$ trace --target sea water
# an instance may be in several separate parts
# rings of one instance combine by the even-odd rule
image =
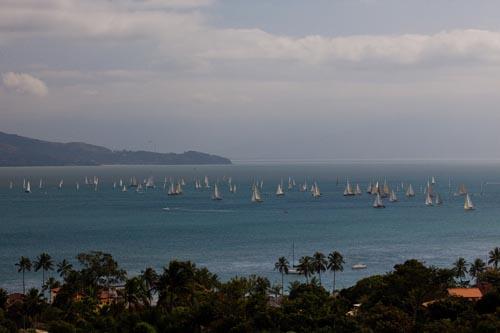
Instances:
[[[366,276],[388,272],[398,263],[413,258],[441,267],[450,267],[459,256],[470,262],[477,257],[487,260],[488,251],[500,244],[500,184],[500,162],[420,161],[339,161],[325,163],[242,163],[224,166],[121,166],[0,168],[0,287],[13,291],[21,291],[21,275],[14,266],[21,255],[34,258],[42,252],[48,252],[56,262],[66,258],[76,264],[75,256],[82,251],[98,250],[111,253],[131,277],[147,267],[153,267],[159,271],[172,259],[189,260],[214,272],[224,281],[234,276],[262,275],[268,277],[273,284],[282,279],[273,265],[281,255],[293,261],[291,244],[295,244],[295,264],[300,257],[320,251],[326,254],[337,249],[345,257],[344,271],[337,274],[337,287],[347,287]],[[392,189],[411,183],[416,193],[415,198],[407,198],[402,190],[396,193],[400,201],[393,204],[384,199],[385,209],[372,209],[373,197],[365,192],[369,181],[383,182],[385,178]],[[131,187],[126,193],[112,184],[122,179],[128,185],[130,178],[135,176],[139,181],[153,176],[157,188],[138,193]],[[444,202],[442,206],[425,207],[423,189],[432,175],[438,180],[433,192],[440,194]],[[202,181],[206,175],[212,184],[218,180],[223,197],[222,201],[211,201],[211,189],[194,190],[194,181],[197,177]],[[163,186],[164,177],[175,180],[182,177],[186,182],[181,196],[168,196]],[[453,195],[460,183],[465,184],[477,209],[466,213],[463,208],[464,197]],[[250,201],[252,182],[263,180],[263,202],[259,204]],[[279,199],[273,194],[282,178],[286,189],[289,177],[293,177],[298,185]],[[306,178],[309,186],[316,180],[323,196],[314,199],[309,191],[300,193],[299,186]],[[354,187],[358,183],[363,191],[361,196],[343,197],[346,176]],[[27,286],[40,286],[41,272],[27,272],[26,276]],[[98,189],[84,185],[84,177],[99,177]],[[31,181],[32,194],[24,193],[22,187],[23,179]],[[231,176],[238,193],[229,193],[226,178]],[[322,278],[324,285],[331,289],[332,274],[326,273]],[[366,263],[366,270],[352,270],[352,264]],[[287,283],[302,276],[287,276]],[[57,188],[61,178],[65,181],[62,189]],[[43,179],[43,189],[38,188],[39,178]],[[80,191],[76,190],[76,182],[80,182]],[[9,189],[10,180],[14,183],[13,189]]]

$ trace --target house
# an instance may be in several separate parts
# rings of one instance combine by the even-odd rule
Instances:
[[[465,298],[472,301],[476,301],[482,298],[483,294],[479,288],[449,288],[448,287],[447,292],[450,297],[454,297]]]

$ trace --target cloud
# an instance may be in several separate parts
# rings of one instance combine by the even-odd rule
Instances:
[[[10,90],[16,91],[23,94],[27,94],[42,97],[48,95],[48,89],[45,83],[41,80],[35,77],[25,73],[8,72],[2,75],[3,79],[4,86]]]
[[[424,63],[442,64],[449,65],[448,61],[500,63],[500,32],[474,29],[460,29],[427,34],[330,36],[312,35],[297,37],[277,35],[258,29],[243,29],[217,28],[209,25],[198,8],[211,5],[212,0],[129,0],[118,2],[105,1],[47,0],[41,6],[38,0],[4,0],[0,5],[0,40],[41,37],[58,41],[64,40],[68,47],[82,39],[89,40],[104,40],[129,47],[132,52],[140,52],[132,43],[140,41],[148,41],[153,49],[143,49],[143,56],[148,63],[175,63],[178,67],[209,68],[210,63],[218,61],[296,61],[307,65],[392,64],[412,66]]]

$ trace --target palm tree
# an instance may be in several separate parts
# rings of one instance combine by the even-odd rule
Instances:
[[[289,263],[287,259],[283,256],[281,258],[280,256],[278,260],[275,264],[275,268],[274,269],[279,271],[281,274],[282,281],[281,285],[282,297],[284,294],[284,274],[288,274],[289,270]]]
[[[465,259],[460,257],[454,264],[454,270],[456,279],[457,278],[459,278],[460,282],[461,284],[462,282],[462,280],[468,272],[467,268],[467,264]]]
[[[57,264],[57,272],[64,280],[72,270],[74,266],[65,259],[62,260],[62,261]]]
[[[131,308],[135,309],[141,305],[145,305],[149,303],[149,293],[145,281],[141,276],[137,276],[127,280],[124,287],[123,292],[126,305],[129,309]]]
[[[192,290],[193,280],[195,269],[195,265],[189,261],[183,262],[174,260],[169,263],[168,267],[164,267],[164,272],[159,278],[159,280],[156,289],[158,293],[158,303],[161,305],[168,305],[169,310],[173,308],[176,298],[180,300],[185,300]]]
[[[148,293],[149,304],[150,303],[151,303],[153,297],[153,293],[156,286],[158,282],[158,278],[159,278],[157,273],[153,268],[149,267],[145,269],[145,270],[141,272],[141,276],[143,279],[145,283]]]
[[[486,266],[485,262],[483,261],[479,258],[476,258],[473,263],[470,264],[469,273],[471,276],[472,277],[476,279],[476,284],[480,274],[485,270]]]
[[[314,270],[319,275],[319,279],[320,285],[322,285],[321,276],[321,272],[327,271],[326,270],[327,262],[326,258],[324,254],[320,252],[315,252],[312,258],[312,262]]]
[[[25,271],[31,271],[32,265],[32,264],[29,258],[22,256],[21,257],[18,263],[17,263],[14,265],[18,267],[18,272],[22,272],[22,278],[23,290],[23,294],[26,294],[25,287]]]
[[[328,255],[328,263],[327,268],[331,271],[333,271],[333,292],[335,292],[336,288],[336,272],[338,271],[342,272],[344,268],[343,265],[345,262],[340,252],[336,251],[334,251]]]
[[[35,262],[34,263],[34,270],[36,271],[40,271],[38,270],[42,269],[42,286],[44,285],[45,281],[45,272],[51,270],[53,270],[53,261],[50,255],[44,252],[37,257]]]
[[[54,278],[55,277],[49,277],[43,286],[42,289],[42,291],[44,291],[48,290],[49,292],[49,303],[53,302],[52,301],[52,290],[61,286],[61,283]]]
[[[500,261],[500,249],[499,247],[495,247],[494,249],[489,252],[489,257],[488,264],[493,264],[494,268],[497,269],[498,269],[498,265]]]
[[[313,263],[313,259],[309,256],[304,256],[299,259],[299,265],[297,266],[297,270],[302,274],[304,275],[306,279],[306,283],[309,284],[309,276],[311,276],[314,271]]]

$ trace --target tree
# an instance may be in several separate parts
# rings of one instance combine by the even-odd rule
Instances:
[[[321,276],[321,272],[322,272],[326,271],[327,263],[328,263],[324,254],[320,252],[315,252],[313,255],[312,259],[312,263],[314,271],[314,272],[318,273],[320,285],[322,285]]]
[[[149,304],[149,293],[145,281],[141,276],[137,276],[127,280],[125,286],[123,290],[123,295],[127,306],[130,310],[130,308],[137,309],[139,306]]]
[[[480,274],[485,271],[486,265],[484,261],[483,262],[480,258],[476,258],[473,263],[470,264],[469,272],[470,276],[476,279],[476,283]]]
[[[60,282],[58,281],[53,277],[49,277],[45,283],[42,287],[42,291],[44,291],[48,290],[49,292],[49,302],[53,301],[52,300],[52,289],[57,288],[61,286]]]
[[[174,260],[169,263],[168,267],[165,267],[162,275],[160,277],[156,289],[159,295],[158,298],[158,303],[161,305],[167,305],[171,310],[173,307],[176,299],[182,300],[192,291],[195,266],[189,261],[183,262]]]
[[[289,273],[289,263],[287,259],[283,256],[281,257],[279,257],[277,262],[275,264],[275,270],[278,270],[281,274],[281,292],[283,297],[284,291],[284,275]]]
[[[65,259],[62,260],[62,261],[57,264],[57,272],[64,280],[68,275],[73,269],[73,265],[70,263]]]
[[[22,272],[22,280],[23,290],[23,294],[26,294],[25,287],[25,271],[31,271],[32,265],[32,264],[29,258],[22,256],[21,257],[18,263],[17,263],[14,265],[18,267],[18,272]]]
[[[35,262],[34,263],[34,270],[36,271],[40,271],[38,270],[42,269],[42,287],[45,283],[45,272],[48,271],[53,270],[53,266],[54,264],[52,259],[50,255],[44,252],[37,257]]]
[[[456,278],[459,278],[461,284],[463,283],[463,279],[468,272],[467,268],[467,264],[465,259],[460,257],[454,264],[454,268],[453,268],[455,275]]]
[[[331,271],[333,272],[333,292],[335,292],[336,288],[336,272],[338,271],[342,272],[344,268],[343,265],[345,262],[340,252],[336,251],[334,251],[328,255],[328,263],[327,268]]]
[[[493,264],[494,268],[497,269],[498,269],[498,265],[500,261],[500,249],[499,247],[495,247],[494,249],[489,252],[489,257],[488,264]]]
[[[299,259],[299,264],[297,267],[298,271],[303,275],[304,275],[306,279],[306,283],[309,284],[309,276],[311,276],[314,271],[313,262],[312,258],[309,256],[304,256]]]
[[[145,269],[145,270],[141,272],[141,276],[143,279],[148,292],[149,303],[151,303],[153,295],[153,292],[158,282],[159,277],[157,273],[153,268],[149,267]]]

